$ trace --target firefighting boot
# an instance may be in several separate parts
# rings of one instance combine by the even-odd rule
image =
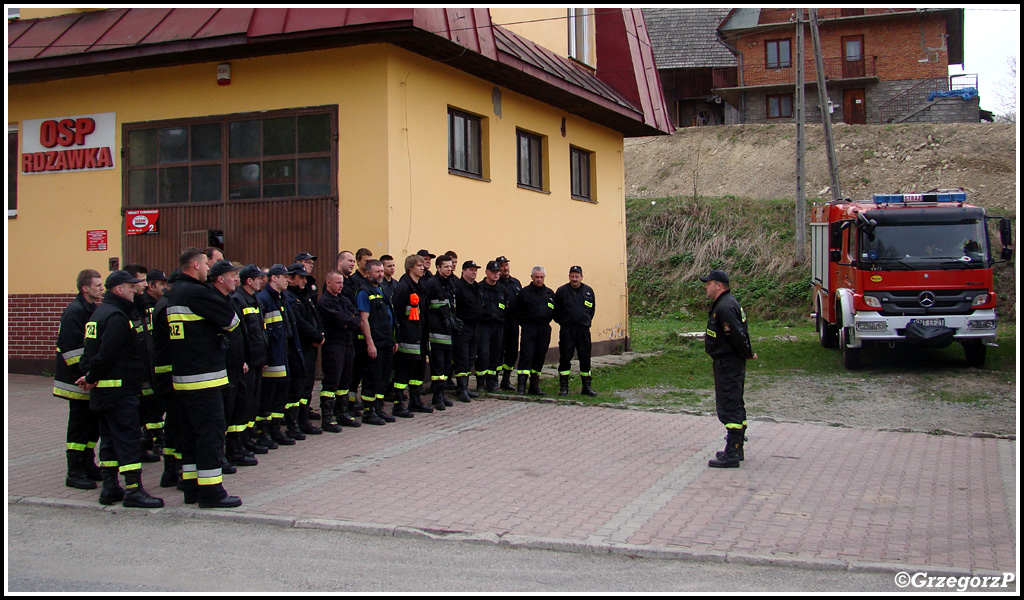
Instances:
[[[279,448],[279,444],[271,437],[272,421],[268,419],[260,421],[257,425],[257,429],[258,433],[256,442],[269,450],[274,450]]]
[[[432,407],[431,411],[442,411],[446,410],[445,396],[444,395],[445,381],[436,380],[431,383],[432,393]]]
[[[296,441],[301,441],[306,439],[306,437],[300,430],[298,424],[298,405],[286,409],[284,415],[285,416],[286,428],[284,435]]]
[[[372,400],[367,400],[364,404],[364,409],[362,419],[362,424],[381,425],[387,424],[384,419],[377,415],[375,408],[376,402]]]
[[[496,393],[498,389],[498,379],[496,374],[489,374],[485,376],[485,388],[487,393]]]
[[[287,436],[281,431],[281,424],[284,419],[273,418],[267,426],[270,439],[279,445],[295,445],[296,443],[295,439]]]
[[[569,393],[569,375],[559,375],[559,396],[567,396]]]
[[[300,405],[298,409],[298,425],[301,432],[310,435],[319,435],[323,433],[322,429],[314,425],[310,422],[311,414],[311,409],[310,404],[306,403]]]
[[[581,394],[585,396],[594,397],[598,395],[596,391],[591,387],[592,377],[588,376],[583,376],[585,377],[581,377],[582,381],[582,385]]]
[[[743,436],[740,445],[738,454],[740,462],[744,461],[744,453],[743,442],[748,441],[745,434],[747,427],[745,424],[742,428]],[[720,459],[726,454],[725,450],[716,452],[716,458]],[[725,439],[728,441],[728,435]]]
[[[118,471],[117,467],[102,467],[101,472],[103,479],[102,485],[99,497],[99,503],[105,505],[110,505],[116,502],[123,500],[125,495],[125,490],[120,487],[118,479]]]
[[[335,413],[338,423],[343,427],[360,427],[362,424],[359,419],[359,412],[355,407],[355,401],[348,399],[347,395],[337,399],[335,406]]]
[[[738,468],[740,465],[739,453],[743,443],[743,432],[739,429],[729,429],[727,432],[727,446],[721,457],[717,457],[709,461],[708,466],[714,468]]]
[[[242,505],[242,500],[238,497],[228,495],[221,484],[198,486],[198,502],[200,508],[233,508]]]
[[[152,497],[143,487],[141,481],[141,470],[124,472],[126,488],[122,504],[125,507],[133,507],[151,509],[160,508],[164,506],[164,501],[160,498]]]
[[[175,487],[179,477],[179,460],[173,455],[169,454],[165,454],[163,458],[164,460],[164,468],[160,479],[159,486],[165,488]]]
[[[413,418],[414,414],[405,406],[405,398],[401,391],[395,391],[392,396],[393,400],[392,417],[405,418]],[[413,386],[409,386],[410,399],[413,393]],[[411,404],[411,399],[409,401]]]
[[[147,429],[149,435],[152,439],[153,443],[153,452],[159,456],[163,456],[163,450],[165,442],[164,434],[162,428]]]
[[[529,378],[529,374],[525,373],[518,373],[517,384],[515,391],[516,395],[526,395],[527,389],[527,383]]]
[[[541,390],[539,385],[540,375],[535,373],[530,375],[529,381],[529,385],[528,394],[533,395],[539,396],[543,394]]]
[[[248,456],[244,451],[240,437],[233,433],[232,437],[226,438],[226,457],[229,462],[236,467],[243,466],[256,466],[258,463],[257,458]]]
[[[467,403],[471,402],[471,397],[468,391],[468,376],[462,376],[457,378],[457,399],[461,402]]]
[[[84,468],[84,455],[82,451],[76,450],[66,450],[67,466],[66,486],[79,489],[89,490],[98,488],[95,482],[87,477]]]
[[[410,387],[409,396],[409,410],[414,413],[433,413],[434,409],[424,404],[421,397],[421,389],[417,386],[415,387]],[[439,390],[439,386],[434,382],[431,386],[433,389],[435,401]]]
[[[140,461],[145,463],[160,462],[160,456],[153,452],[153,440],[146,429],[144,428],[140,429],[141,447]]]
[[[511,369],[506,369],[502,371],[502,376],[500,386],[500,390],[512,392],[515,391],[515,387],[511,383],[510,379],[512,371]]]
[[[101,469],[96,465],[95,458],[95,452],[93,448],[87,447],[83,452],[83,467],[86,477],[93,481],[102,481],[102,476]]]
[[[376,398],[373,404],[373,409],[376,415],[387,423],[394,423],[397,419],[393,416],[387,413],[385,409],[385,405],[386,403],[385,398]],[[393,402],[392,397],[388,394],[386,394],[389,403]]]
[[[328,396],[320,395],[321,425],[323,431],[334,433],[341,433],[341,428],[334,416],[334,410],[335,398],[332,396]]]
[[[270,451],[266,446],[261,444],[257,427],[246,429],[241,440],[243,441],[243,446],[246,450],[254,455],[257,454],[266,454]]]

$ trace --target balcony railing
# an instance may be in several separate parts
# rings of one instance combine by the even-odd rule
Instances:
[[[880,105],[878,111],[882,123],[888,123],[895,122],[926,102],[932,92],[945,92],[972,88],[977,89],[978,79],[978,74],[960,74],[947,77],[940,77],[923,80],[901,94]]]
[[[826,80],[834,80],[876,77],[877,56],[870,56],[855,60],[840,58],[829,58],[822,60]],[[743,87],[771,85],[795,85],[796,69],[792,66],[781,68],[769,68],[759,65],[752,67],[747,67],[744,71]],[[725,88],[736,87],[740,85],[734,69],[729,74],[729,69],[721,68],[713,70],[714,88]],[[813,60],[807,60],[805,71],[805,82],[814,83],[817,76]]]

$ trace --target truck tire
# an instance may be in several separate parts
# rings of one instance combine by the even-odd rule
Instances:
[[[822,347],[830,349],[837,347],[838,343],[836,327],[827,321],[822,315],[822,309],[819,303],[816,313],[816,328],[818,333],[819,341]]]
[[[982,342],[965,342],[964,345],[966,360],[969,366],[977,368],[983,368],[986,358],[986,352],[987,348]]]
[[[848,328],[843,327],[840,331],[840,344],[843,354],[843,359],[844,367],[848,370],[857,370],[861,365],[861,352],[862,348],[853,348],[848,346]]]

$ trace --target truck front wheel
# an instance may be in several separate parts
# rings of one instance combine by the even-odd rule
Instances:
[[[848,370],[857,370],[861,365],[861,348],[848,347],[848,328],[845,327],[840,330],[840,345],[842,349],[844,367]]]
[[[968,365],[972,367],[980,368],[984,367],[987,347],[981,342],[965,342],[964,345],[966,360]]]
[[[822,316],[822,307],[819,305],[817,309],[816,326],[819,337],[819,341],[822,347],[831,349],[837,347],[837,337],[836,326],[831,324]]]

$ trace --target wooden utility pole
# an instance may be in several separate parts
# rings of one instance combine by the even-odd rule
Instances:
[[[795,102],[796,138],[796,188],[795,238],[796,250],[795,254],[797,263],[801,264],[805,262],[806,230],[806,193],[805,170],[805,139],[804,135],[805,117],[804,48],[804,29],[803,8],[797,8],[796,25],[796,79]]]
[[[832,186],[832,197],[835,202],[842,198],[840,180],[835,156],[835,152],[831,126],[831,116],[829,110],[829,103],[826,86],[817,17],[817,9],[810,8],[810,21],[816,68],[820,107],[824,131],[828,162]]]

